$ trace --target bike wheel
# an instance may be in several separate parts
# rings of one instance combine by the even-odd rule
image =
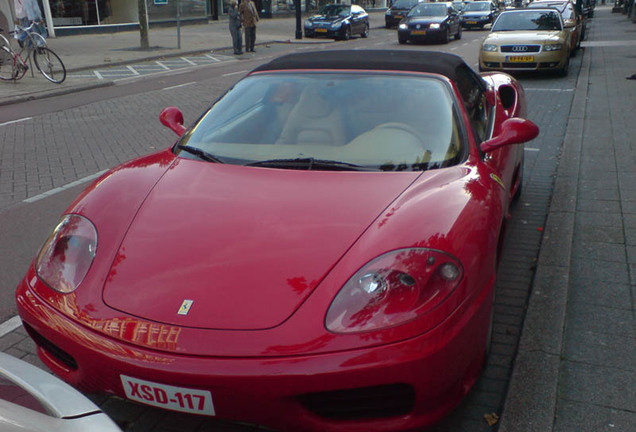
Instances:
[[[0,80],[12,80],[15,63],[15,59],[12,54],[7,48],[3,46],[0,50]]]
[[[33,57],[36,67],[43,75],[46,78],[50,81],[58,84],[63,82],[66,77],[66,70],[64,65],[58,55],[48,48],[46,47],[35,48],[33,52]]]

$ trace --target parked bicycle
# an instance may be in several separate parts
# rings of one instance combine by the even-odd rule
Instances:
[[[47,46],[46,39],[36,31],[37,22],[33,22],[27,27],[16,26],[16,31],[10,31],[9,34],[21,36],[19,43],[20,47],[19,51],[14,50],[11,43],[0,32],[0,76],[0,80],[11,80],[15,81],[23,78],[29,68],[28,62],[32,59],[37,69],[45,78],[54,83],[62,83],[66,77],[66,69],[62,61],[58,55]]]

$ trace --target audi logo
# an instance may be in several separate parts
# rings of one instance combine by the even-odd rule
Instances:
[[[526,46],[513,46],[512,49],[513,52],[524,52],[528,51],[528,47]]]

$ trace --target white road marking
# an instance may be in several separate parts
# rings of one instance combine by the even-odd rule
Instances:
[[[525,147],[524,148],[525,151],[538,152],[541,150],[537,148]]]
[[[231,73],[224,74],[222,75],[223,77],[235,75],[242,74],[244,74],[248,72],[248,70],[244,70],[240,71]]]
[[[33,117],[28,117],[20,119],[11,121],[9,121],[4,123],[0,123],[0,126],[4,126],[7,125],[21,122],[30,120]]]
[[[48,191],[26,199],[22,202],[31,203],[47,197],[63,191],[81,184],[94,179],[106,172],[106,170],[104,170],[94,174],[72,182],[60,187],[52,189]]]
[[[156,63],[164,69],[166,70],[170,70],[170,68],[165,65],[161,62],[160,61],[156,61]]]
[[[540,91],[559,92],[572,92],[576,89],[559,89],[553,88],[555,89],[547,88],[538,88],[524,87],[524,90],[527,91]]]
[[[95,70],[94,73],[97,77],[97,78],[101,80],[102,78],[103,80],[103,77],[99,71]]]
[[[127,66],[127,69],[131,71],[134,75],[140,75],[138,71],[137,71],[131,66]]]
[[[0,338],[20,327],[22,324],[21,320],[19,316],[14,316],[8,320],[3,323],[0,324]]]
[[[191,82],[178,85],[167,87],[166,87],[161,90],[169,90],[182,87],[188,86],[194,84],[198,83],[195,81],[196,82]]]
[[[183,61],[190,64],[191,65],[195,66],[198,65],[194,62],[184,57],[180,57]]]

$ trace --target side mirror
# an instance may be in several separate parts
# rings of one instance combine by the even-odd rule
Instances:
[[[159,117],[162,124],[167,127],[173,131],[179,136],[181,136],[185,133],[186,129],[184,126],[184,118],[182,112],[178,108],[170,106],[163,109]]]
[[[538,126],[528,119],[516,118],[509,118],[502,123],[500,133],[489,140],[482,142],[480,146],[482,152],[487,153],[503,146],[518,144],[530,141],[538,136],[539,132]]]

